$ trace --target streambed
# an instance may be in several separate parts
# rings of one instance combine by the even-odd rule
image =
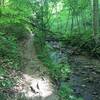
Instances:
[[[50,53],[52,60],[53,58],[54,63],[58,63],[62,60],[64,60],[64,62],[69,62],[69,63],[71,67],[72,72],[70,78],[70,80],[66,82],[70,84],[73,90],[75,95],[78,96],[82,96],[83,98],[83,100],[100,100],[100,88],[99,90],[100,86],[100,60],[97,59],[92,57],[81,55],[74,55],[70,54],[71,52],[71,50],[67,48],[61,47],[59,43],[60,42],[55,41],[51,41],[51,43],[49,40],[48,44],[54,49],[51,53],[50,51],[51,55]]]
[[[81,95],[84,99],[85,100],[100,100],[100,88],[99,90],[100,86],[100,61],[96,59],[83,56],[77,55],[79,56],[72,56],[70,57],[70,61],[69,61],[71,65],[72,70],[73,72],[70,79],[70,83],[73,88],[74,91],[76,95]]]

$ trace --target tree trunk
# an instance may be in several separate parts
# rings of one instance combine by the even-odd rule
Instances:
[[[4,0],[0,0],[0,8],[5,7],[4,6]],[[2,10],[0,9],[0,18],[2,15]]]
[[[99,11],[98,4],[98,0],[93,0],[93,35],[95,38],[98,33],[99,31]]]
[[[99,6],[99,0],[93,0],[93,34],[94,46],[94,50],[93,48],[92,52],[95,52],[99,42],[99,36],[98,38],[99,28],[99,9],[98,4]]]

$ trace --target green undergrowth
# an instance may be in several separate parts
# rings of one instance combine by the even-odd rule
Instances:
[[[76,46],[81,49],[88,52],[88,53],[95,54],[97,53],[98,55],[100,52],[98,52],[98,50],[100,46],[99,44],[98,44],[100,41],[97,41],[98,43],[96,43],[93,38],[92,35],[93,34],[87,33],[80,33],[82,34],[76,33],[72,33],[74,34],[68,34],[66,38],[66,43],[65,41],[66,45],[69,45],[75,47]],[[98,37],[99,39],[99,36]]]
[[[1,32],[5,35],[3,36],[9,37],[10,34],[10,38],[12,36],[16,38],[16,40],[21,40],[28,37],[29,33],[28,35],[29,32],[27,28],[25,28],[29,26],[27,24],[19,23],[13,23],[11,24],[1,24],[0,27],[0,32]]]
[[[4,90],[12,87],[13,87],[14,83],[13,72],[11,71],[16,70],[20,69],[19,68],[20,62],[20,57],[19,48],[15,37],[11,35],[7,36],[9,35],[5,35],[5,33],[0,32],[0,87],[1,91],[6,91]]]
[[[62,83],[59,90],[59,94],[60,100],[84,100],[80,97],[76,97],[73,93],[73,90],[71,88],[69,84],[63,83]]]
[[[11,88],[16,84],[17,72],[18,71],[21,69],[22,61],[21,63],[22,59],[21,52],[20,44],[20,40],[22,40],[27,37],[28,37],[28,32],[22,24],[8,24],[4,25],[4,24],[0,26],[0,95],[1,93],[0,97],[3,97],[2,94],[7,95],[7,93],[9,93]],[[6,99],[1,99],[4,100]]]
[[[79,52],[81,54],[84,52],[86,52],[88,55],[98,57],[100,56],[100,34],[96,34],[96,35],[94,38],[93,35],[91,32],[87,31],[86,32],[80,33],[76,32],[70,33],[65,33],[64,35],[62,34],[54,34],[54,38],[59,41],[60,41],[64,44],[66,48],[69,46],[73,48],[74,48],[74,47],[78,49],[76,50],[75,48],[75,52]]]

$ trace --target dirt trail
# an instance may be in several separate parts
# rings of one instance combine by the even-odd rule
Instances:
[[[18,81],[18,83],[16,87],[14,88],[17,89],[19,92],[20,93],[24,94],[27,99],[25,100],[58,100],[58,96],[55,94],[57,93],[56,88],[52,83],[49,77],[48,70],[37,57],[34,46],[33,45],[33,37],[34,36],[30,35],[29,39],[25,40],[23,44],[22,42],[23,58],[24,58],[22,64],[23,62],[23,74],[20,76],[22,76]]]

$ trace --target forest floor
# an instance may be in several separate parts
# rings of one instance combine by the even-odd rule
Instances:
[[[22,94],[22,99],[24,95],[27,98],[22,100],[58,100],[58,96],[56,95],[57,91],[56,90],[56,85],[55,87],[52,83],[52,81],[49,76],[48,70],[37,57],[34,47],[33,42],[33,38],[32,34],[29,38],[29,39],[22,41],[21,45],[22,49],[22,55],[23,59],[22,64],[22,72],[19,72],[17,83],[13,89],[15,91],[16,91],[15,97],[14,100],[20,100],[17,98],[21,98],[17,95]]]

